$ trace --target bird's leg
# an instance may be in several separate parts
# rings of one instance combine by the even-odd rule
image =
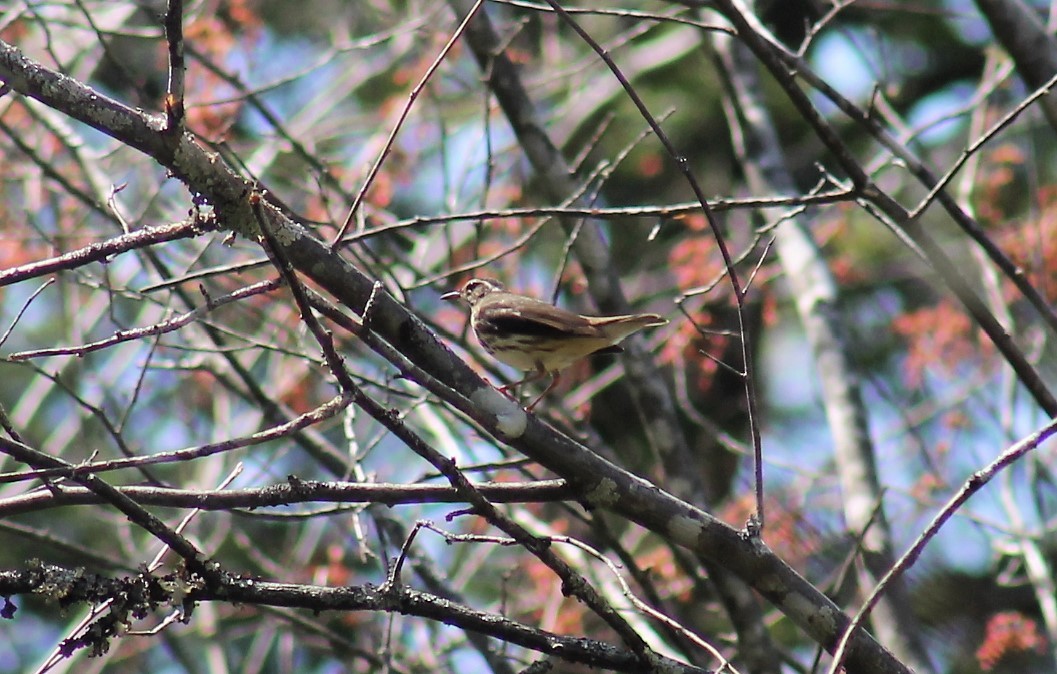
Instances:
[[[533,381],[541,377],[538,373],[534,372],[522,379],[502,386],[498,388],[499,391],[510,395],[512,391],[523,384]]]
[[[559,371],[549,372],[544,368],[543,363],[537,362],[535,370],[519,381],[503,386],[499,390],[516,400],[515,396],[510,393],[510,390],[529,382],[535,381],[550,375],[552,379],[545,389],[525,410],[531,412],[547,393],[551,391],[558,383],[560,376]]]
[[[545,389],[525,410],[531,412],[535,407],[558,383],[560,379],[560,371],[556,371],[551,373],[552,379],[549,385]]]
[[[516,400],[516,396],[509,390],[517,386],[521,382],[514,382],[514,383],[497,387],[489,381],[489,385],[490,384],[498,391],[504,395],[512,400]]]
[[[517,381],[519,382],[515,382],[497,387],[498,391],[507,395],[512,398],[511,390],[521,383],[521,381]]]
[[[548,373],[541,364],[537,362],[535,371],[532,372],[522,379],[512,383],[503,386],[498,389],[501,392],[509,394],[512,389],[515,389],[523,384],[530,382],[535,381],[548,375]]]

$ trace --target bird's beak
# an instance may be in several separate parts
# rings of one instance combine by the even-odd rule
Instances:
[[[461,294],[460,291],[452,291],[441,295],[440,299],[442,300],[451,301],[456,300],[461,298]]]

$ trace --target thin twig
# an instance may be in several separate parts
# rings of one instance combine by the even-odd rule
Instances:
[[[969,498],[985,486],[1000,472],[1034,449],[1057,432],[1057,418],[1034,433],[1007,449],[989,465],[971,475],[961,488],[943,507],[911,546],[899,559],[878,583],[845,630],[835,651],[833,661],[829,670],[830,674],[837,674],[852,634],[859,628],[892,580],[900,576],[915,563],[927,544],[935,537],[939,530]]]
[[[336,248],[341,242],[350,225],[373,182],[380,170],[381,166],[392,150],[396,137],[422,90],[447,56],[479,8],[485,0],[476,0],[473,6],[453,33],[425,73],[408,95],[408,101],[402,109],[378,157],[372,166],[345,219],[331,245]]]

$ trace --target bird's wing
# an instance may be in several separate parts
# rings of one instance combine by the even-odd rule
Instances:
[[[508,308],[490,307],[486,313],[488,326],[478,326],[489,331],[534,335],[545,337],[551,336],[572,335],[591,337],[603,336],[601,331],[580,315],[543,302],[523,302],[516,308]]]

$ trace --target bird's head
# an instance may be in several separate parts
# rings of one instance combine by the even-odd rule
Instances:
[[[506,288],[498,281],[474,278],[469,281],[463,286],[461,290],[449,292],[441,296],[441,299],[446,300],[462,299],[473,308],[481,299],[492,293],[502,291]]]

